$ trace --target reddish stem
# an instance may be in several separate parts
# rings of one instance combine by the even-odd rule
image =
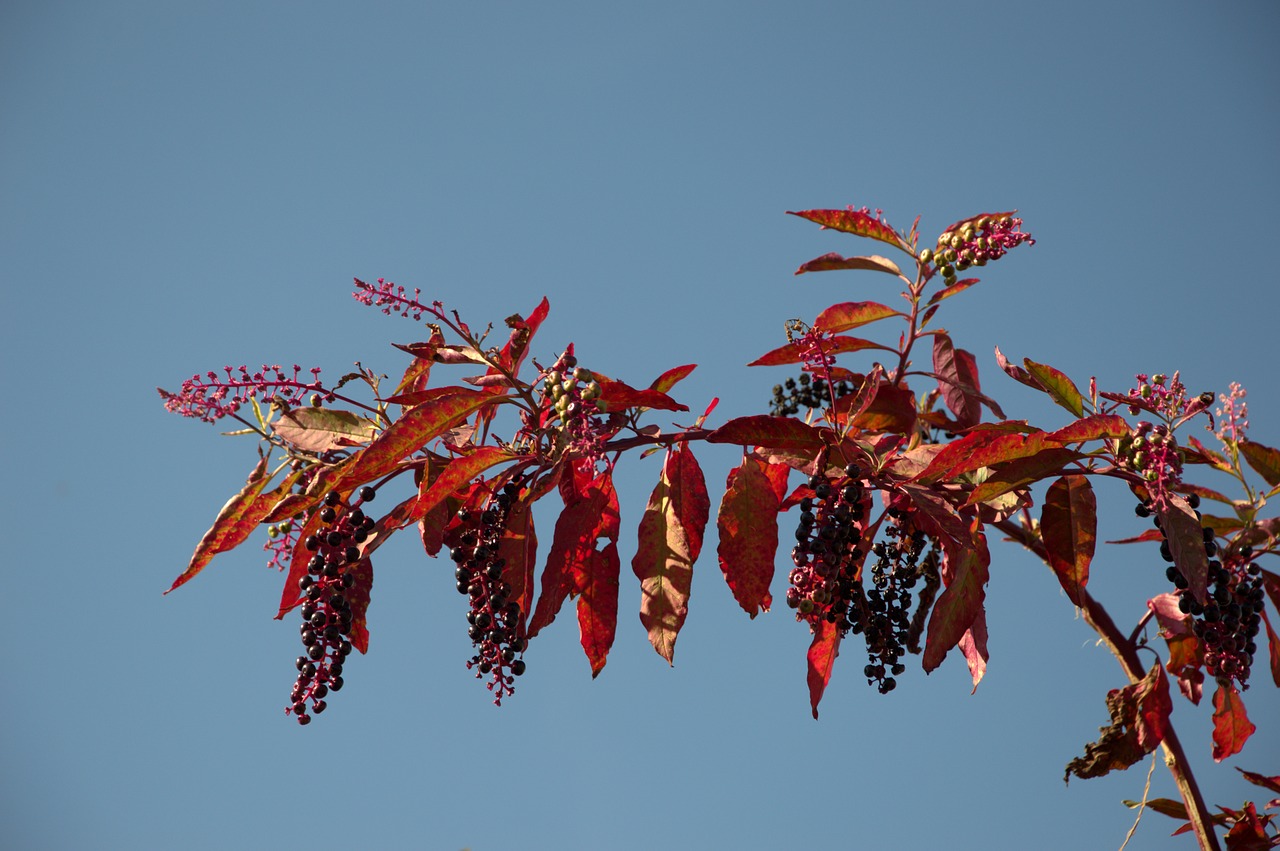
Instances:
[[[1202,851],[1221,851],[1207,806],[1196,782],[1189,762],[1170,720],[1161,746],[1164,751],[1166,765],[1169,769],[1186,808],[1187,814]],[[1102,605],[1081,588],[1079,592],[1080,607],[1085,620],[1099,635],[1108,648],[1120,663],[1131,683],[1140,682],[1147,673],[1138,655],[1136,644],[1122,632]],[[1005,519],[993,525],[1030,550],[1048,564],[1047,553],[1042,542],[1027,530]]]

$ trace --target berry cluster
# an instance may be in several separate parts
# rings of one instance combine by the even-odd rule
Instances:
[[[1205,552],[1208,557],[1207,602],[1201,605],[1188,591],[1189,581],[1175,564],[1170,563],[1165,574],[1178,592],[1180,612],[1191,616],[1193,633],[1203,644],[1205,666],[1210,675],[1222,682],[1236,681],[1246,688],[1257,645],[1255,640],[1261,627],[1261,613],[1264,597],[1260,567],[1249,562],[1253,552],[1248,545],[1221,560],[1213,529],[1207,526],[1203,530]],[[1173,556],[1167,540],[1161,540],[1160,555],[1167,562],[1173,562]],[[1135,510],[1139,516],[1146,517],[1154,514],[1150,503],[1139,503]],[[1199,507],[1199,496],[1190,494],[1187,501],[1194,510]],[[1164,532],[1156,515],[1153,519],[1163,538]]]
[[[598,415],[604,410],[601,385],[590,371],[577,365],[578,361],[571,351],[566,351],[552,367],[543,373],[543,426],[559,423],[564,447],[581,457],[597,459],[603,456],[604,446],[609,434]]]
[[[910,644],[918,644],[919,632],[912,643],[911,592],[921,574],[919,563],[926,537],[922,531],[912,529],[908,513],[891,506],[886,512],[889,522],[884,531],[885,540],[875,543],[871,551],[877,559],[872,568],[872,588],[866,593],[867,605],[854,625],[854,632],[860,626],[864,632],[869,660],[863,671],[869,684],[875,683],[882,695],[896,688],[896,677],[906,669],[900,660]],[[935,546],[927,560],[933,564],[932,573],[937,576],[937,555]],[[917,615],[923,628],[923,614],[927,609],[922,599],[922,606]]]
[[[1166,425],[1143,421],[1138,423],[1133,435],[1123,437],[1118,441],[1116,457],[1119,464],[1135,471],[1142,477],[1151,496],[1151,507],[1159,508],[1166,505],[1169,495],[1180,485],[1183,465],[1182,454],[1178,448],[1174,434]]]
[[[797,618],[815,624],[822,619],[835,624],[842,633],[863,634],[869,658],[863,674],[883,694],[893,690],[905,666],[901,661],[906,652],[920,652],[919,641],[927,613],[939,585],[939,554],[935,541],[921,562],[927,535],[913,527],[908,510],[893,506],[887,509],[884,539],[867,548],[865,544],[870,499],[855,465],[848,466],[845,477],[834,482],[816,474],[808,483],[815,496],[803,498],[786,599],[788,606],[797,610]],[[862,564],[869,552],[877,557],[871,569],[871,589],[864,589]],[[923,578],[925,584],[914,619],[911,615],[913,596],[911,590]]]
[[[865,553],[860,548],[869,507],[869,497],[860,480],[861,471],[853,464],[845,468],[845,477],[834,482],[817,473],[808,482],[815,496],[801,499],[799,521],[795,534],[797,542],[790,555],[794,566],[789,575],[790,585],[786,593],[787,606],[797,610],[797,618],[813,624],[824,619],[846,630],[851,626],[845,614],[865,608],[861,585],[856,576]]]
[[[511,588],[502,578],[505,562],[498,554],[510,507],[519,494],[520,485],[510,481],[491,498],[483,509],[463,508],[458,514],[450,556],[456,565],[455,575],[457,590],[469,598],[468,633],[477,651],[467,664],[468,669],[475,669],[477,678],[492,674],[488,687],[494,694],[494,703],[499,706],[503,697],[514,693],[514,677],[522,675],[526,669],[525,662],[517,657],[528,646],[521,622],[521,612],[518,603],[509,599]]]
[[[775,416],[786,416],[798,414],[801,407],[812,409],[820,409],[830,404],[833,400],[828,384],[822,378],[812,379],[808,373],[802,373],[797,384],[796,379],[788,378],[783,385],[775,385],[772,390],[773,396],[769,413]],[[846,396],[853,390],[847,381],[840,381],[835,386],[835,398]]]
[[[343,664],[353,648],[348,637],[353,625],[354,616],[347,595],[355,585],[356,579],[351,569],[361,558],[359,545],[367,539],[376,522],[357,506],[347,509],[339,493],[332,491],[326,494],[319,517],[326,524],[304,541],[306,549],[314,553],[308,563],[308,573],[299,580],[299,588],[303,595],[301,638],[307,653],[297,658],[298,677],[291,694],[292,705],[285,712],[295,714],[300,725],[310,724],[311,716],[307,713],[320,714],[327,706],[325,699],[329,692],[338,692],[343,686]],[[359,490],[360,503],[369,502],[377,495],[373,488],[366,486]]]
[[[166,410],[212,423],[223,417],[236,414],[240,407],[250,398],[272,399],[289,406],[299,406],[307,394],[314,391],[323,391],[319,378],[320,368],[311,368],[312,382],[299,380],[302,368],[295,364],[290,377],[281,365],[263,365],[260,370],[250,373],[246,365],[224,367],[225,378],[214,371],[185,380],[178,394],[156,388],[164,400]]]
[[[966,222],[957,230],[944,232],[939,236],[936,249],[923,249],[918,257],[922,263],[933,263],[948,285],[956,283],[957,272],[976,266],[984,266],[987,262],[997,260],[1011,249],[1024,242],[1032,246],[1036,242],[1030,235],[1020,231],[1022,219],[1006,215],[1002,216],[983,216],[971,222]]]

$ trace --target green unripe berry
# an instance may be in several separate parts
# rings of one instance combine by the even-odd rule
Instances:
[[[585,383],[593,381],[594,377],[590,371],[582,367],[579,367],[574,370],[574,377],[579,381]]]
[[[930,262],[933,256],[932,249],[926,248],[920,251],[919,258],[920,262],[926,264]]]
[[[280,531],[277,526],[273,524],[268,526],[267,533],[270,538],[274,539],[279,537]]]

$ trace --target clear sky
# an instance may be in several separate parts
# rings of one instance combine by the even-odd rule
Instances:
[[[0,260],[7,542],[2,563],[7,649],[0,690],[0,844],[13,849],[338,847],[455,849],[1108,848],[1120,846],[1148,767],[1064,787],[1061,771],[1106,720],[1104,694],[1126,680],[1039,562],[997,544],[989,590],[990,671],[974,696],[958,654],[927,678],[915,665],[887,697],[863,685],[856,653],[839,661],[818,722],[810,718],[804,676],[808,633],[781,608],[750,622],[734,603],[706,546],[672,669],[651,650],[635,613],[640,591],[624,568],[618,643],[594,682],[567,616],[534,641],[519,692],[498,710],[463,666],[470,647],[448,560],[429,561],[408,534],[376,557],[369,654],[349,663],[346,690],[306,729],[282,715],[298,650],[295,623],[272,621],[282,579],[252,543],[170,596],[161,596],[256,457],[252,443],[164,412],[154,388],[227,363],[296,362],[337,377],[355,360],[394,375],[421,329],[353,302],[352,276],[417,286],[478,325],[531,309],[544,294],[553,308],[534,349],[544,361],[572,340],[584,364],[640,385],[674,364],[701,364],[675,394],[697,411],[718,394],[717,420],[762,410],[784,370],[744,366],[783,341],[783,322],[840,301],[896,298],[887,278],[859,272],[792,277],[796,265],[826,251],[861,254],[871,246],[784,215],[784,210],[868,204],[903,228],[919,213],[926,238],[970,213],[1018,208],[1039,243],[1009,255],[939,316],[1011,416],[1055,427],[1062,413],[997,372],[992,346],[1124,392],[1135,373],[1179,370],[1195,392],[1246,384],[1256,440],[1280,445],[1280,388],[1274,372],[1280,129],[1280,11],[1273,2],[878,3],[201,3],[8,1],[0,6]],[[1207,709],[1177,699],[1174,717],[1210,801],[1234,806],[1261,794],[1229,766],[1278,773],[1280,700],[1260,664],[1245,702],[1260,731],[1237,759],[1212,764]],[[1108,547],[1097,557],[1092,587],[1122,625],[1136,622],[1148,596],[1168,589],[1155,551]],[[624,564],[659,463],[627,458],[619,472]],[[1127,492],[1102,490],[1102,538],[1140,533]],[[1195,847],[1152,813],[1128,848]],[[696,450],[717,502],[733,452]],[[1175,794],[1161,766],[1151,795]]]

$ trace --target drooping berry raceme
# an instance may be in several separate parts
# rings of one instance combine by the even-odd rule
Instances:
[[[797,618],[813,625],[824,619],[847,630],[851,625],[845,618],[851,607],[861,610],[862,585],[855,579],[866,551],[860,549],[869,510],[869,499],[856,466],[849,465],[843,478],[831,480],[817,473],[808,482],[815,496],[803,498],[791,556],[793,565],[786,594],[787,605],[797,611]]]
[[[476,651],[466,666],[476,671],[476,678],[490,677],[487,687],[493,692],[495,705],[501,705],[502,698],[514,692],[514,678],[525,673],[525,662],[519,657],[527,646],[518,603],[510,599],[511,587],[503,578],[505,563],[499,555],[499,547],[512,505],[519,496],[520,484],[509,481],[480,508],[462,508],[449,534],[451,557],[455,564],[456,589],[469,599],[468,632]]]
[[[1247,546],[1234,548],[1227,552],[1219,550],[1212,527],[1202,527],[1206,555],[1208,559],[1207,582],[1207,600],[1203,605],[1190,594],[1188,579],[1177,566],[1158,516],[1152,518],[1162,537],[1159,553],[1167,564],[1166,576],[1179,596],[1179,610],[1192,618],[1192,631],[1202,644],[1205,667],[1209,674],[1222,683],[1238,682],[1242,690],[1247,688],[1261,624],[1264,595],[1260,567],[1250,562],[1254,552]],[[1150,503],[1142,502],[1135,509],[1139,516],[1154,516]],[[1199,496],[1190,494],[1187,501],[1194,510],[1199,507]]]
[[[352,569],[361,559],[360,544],[365,541],[376,524],[372,517],[366,516],[358,504],[348,509],[339,493],[328,492],[319,511],[324,525],[305,540],[305,548],[312,553],[307,574],[300,579],[298,587],[303,594],[301,640],[307,651],[295,661],[299,673],[291,694],[291,704],[285,712],[295,715],[300,724],[310,724],[311,715],[323,712],[327,706],[326,696],[343,688],[343,664],[353,648],[349,639],[354,617],[348,596],[357,581]],[[365,486],[359,493],[360,503],[370,502],[377,492]]]
[[[868,657],[864,672],[869,684],[875,683],[880,693],[887,693],[897,687],[895,677],[906,669],[900,660],[913,644],[918,647],[918,636],[912,641],[912,589],[920,577],[937,573],[937,547],[935,541],[926,558],[926,568],[922,572],[919,563],[927,539],[924,533],[914,528],[908,512],[891,506],[886,512],[888,522],[883,531],[884,540],[875,543],[871,552],[877,557],[872,569],[872,589],[866,592],[867,608],[862,614]],[[925,612],[933,600],[921,600],[921,612]],[[931,588],[926,578],[926,589]]]
[[[223,376],[212,370],[202,375],[195,375],[183,382],[179,392],[175,394],[157,387],[168,411],[212,423],[226,416],[234,415],[248,399],[255,398],[261,401],[277,400],[287,406],[300,406],[308,394],[325,392],[319,380],[320,368],[310,369],[312,380],[308,382],[300,378],[302,368],[295,364],[290,376],[281,365],[264,365],[252,374],[244,364],[236,368],[225,366]]]
[[[905,666],[901,660],[908,650],[919,653],[918,641],[924,618],[939,584],[937,545],[935,541],[921,563],[927,537],[915,529],[905,508],[892,506],[885,511],[888,522],[883,531],[883,540],[872,544],[869,528],[870,497],[856,465],[848,466],[844,476],[833,480],[817,474],[808,481],[814,497],[803,497],[785,602],[797,612],[797,619],[814,625],[823,620],[835,624],[842,634],[862,634],[869,658],[863,674],[882,694],[893,690]],[[912,636],[912,589],[922,577],[924,581],[914,640]],[[864,588],[867,571],[863,565],[870,552],[877,557],[870,572],[870,588]]]
[[[935,249],[924,248],[918,257],[922,263],[932,263],[948,285],[955,283],[958,273],[974,266],[982,266],[1003,256],[1011,249],[1023,243],[1034,246],[1035,240],[1028,234],[1021,232],[1022,218],[1006,216],[984,216],[970,222],[966,222],[956,231],[947,231],[939,235]]]

